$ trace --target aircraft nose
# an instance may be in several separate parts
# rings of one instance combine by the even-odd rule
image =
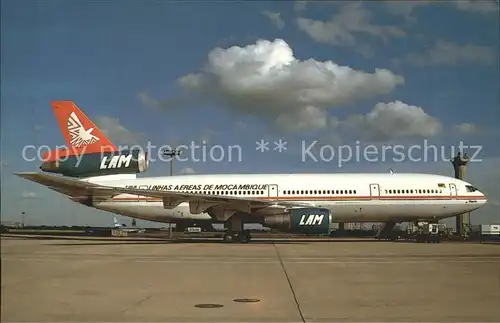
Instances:
[[[479,204],[483,205],[487,203],[487,198],[485,194],[479,191],[478,190],[478,194],[480,198],[477,199]]]

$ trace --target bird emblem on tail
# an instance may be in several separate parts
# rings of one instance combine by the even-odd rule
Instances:
[[[92,135],[93,127],[85,130],[85,128],[75,113],[76,112],[72,112],[68,118],[67,123],[67,128],[72,140],[69,142],[75,147],[82,147],[99,141],[99,137]]]

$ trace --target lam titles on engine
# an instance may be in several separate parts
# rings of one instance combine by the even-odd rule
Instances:
[[[332,216],[330,211],[326,209],[316,208],[295,208],[281,214],[264,217],[262,223],[264,226],[282,231],[293,233],[314,234],[329,234],[332,230]]]

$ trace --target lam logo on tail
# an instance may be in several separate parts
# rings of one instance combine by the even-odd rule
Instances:
[[[75,113],[76,112],[72,112],[69,117],[67,123],[67,129],[71,137],[70,143],[75,147],[81,147],[89,145],[99,141],[98,137],[92,134],[93,128],[85,129],[85,128]]]
[[[87,116],[84,112],[79,109],[73,101],[55,101],[51,104],[66,142],[66,144],[70,150],[74,149],[78,151],[82,150],[81,153],[97,153],[117,151],[118,149],[102,132]]]

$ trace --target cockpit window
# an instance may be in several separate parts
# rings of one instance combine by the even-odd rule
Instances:
[[[467,192],[473,192],[477,191],[477,187],[476,189],[475,187],[470,185],[466,185],[466,188]]]

